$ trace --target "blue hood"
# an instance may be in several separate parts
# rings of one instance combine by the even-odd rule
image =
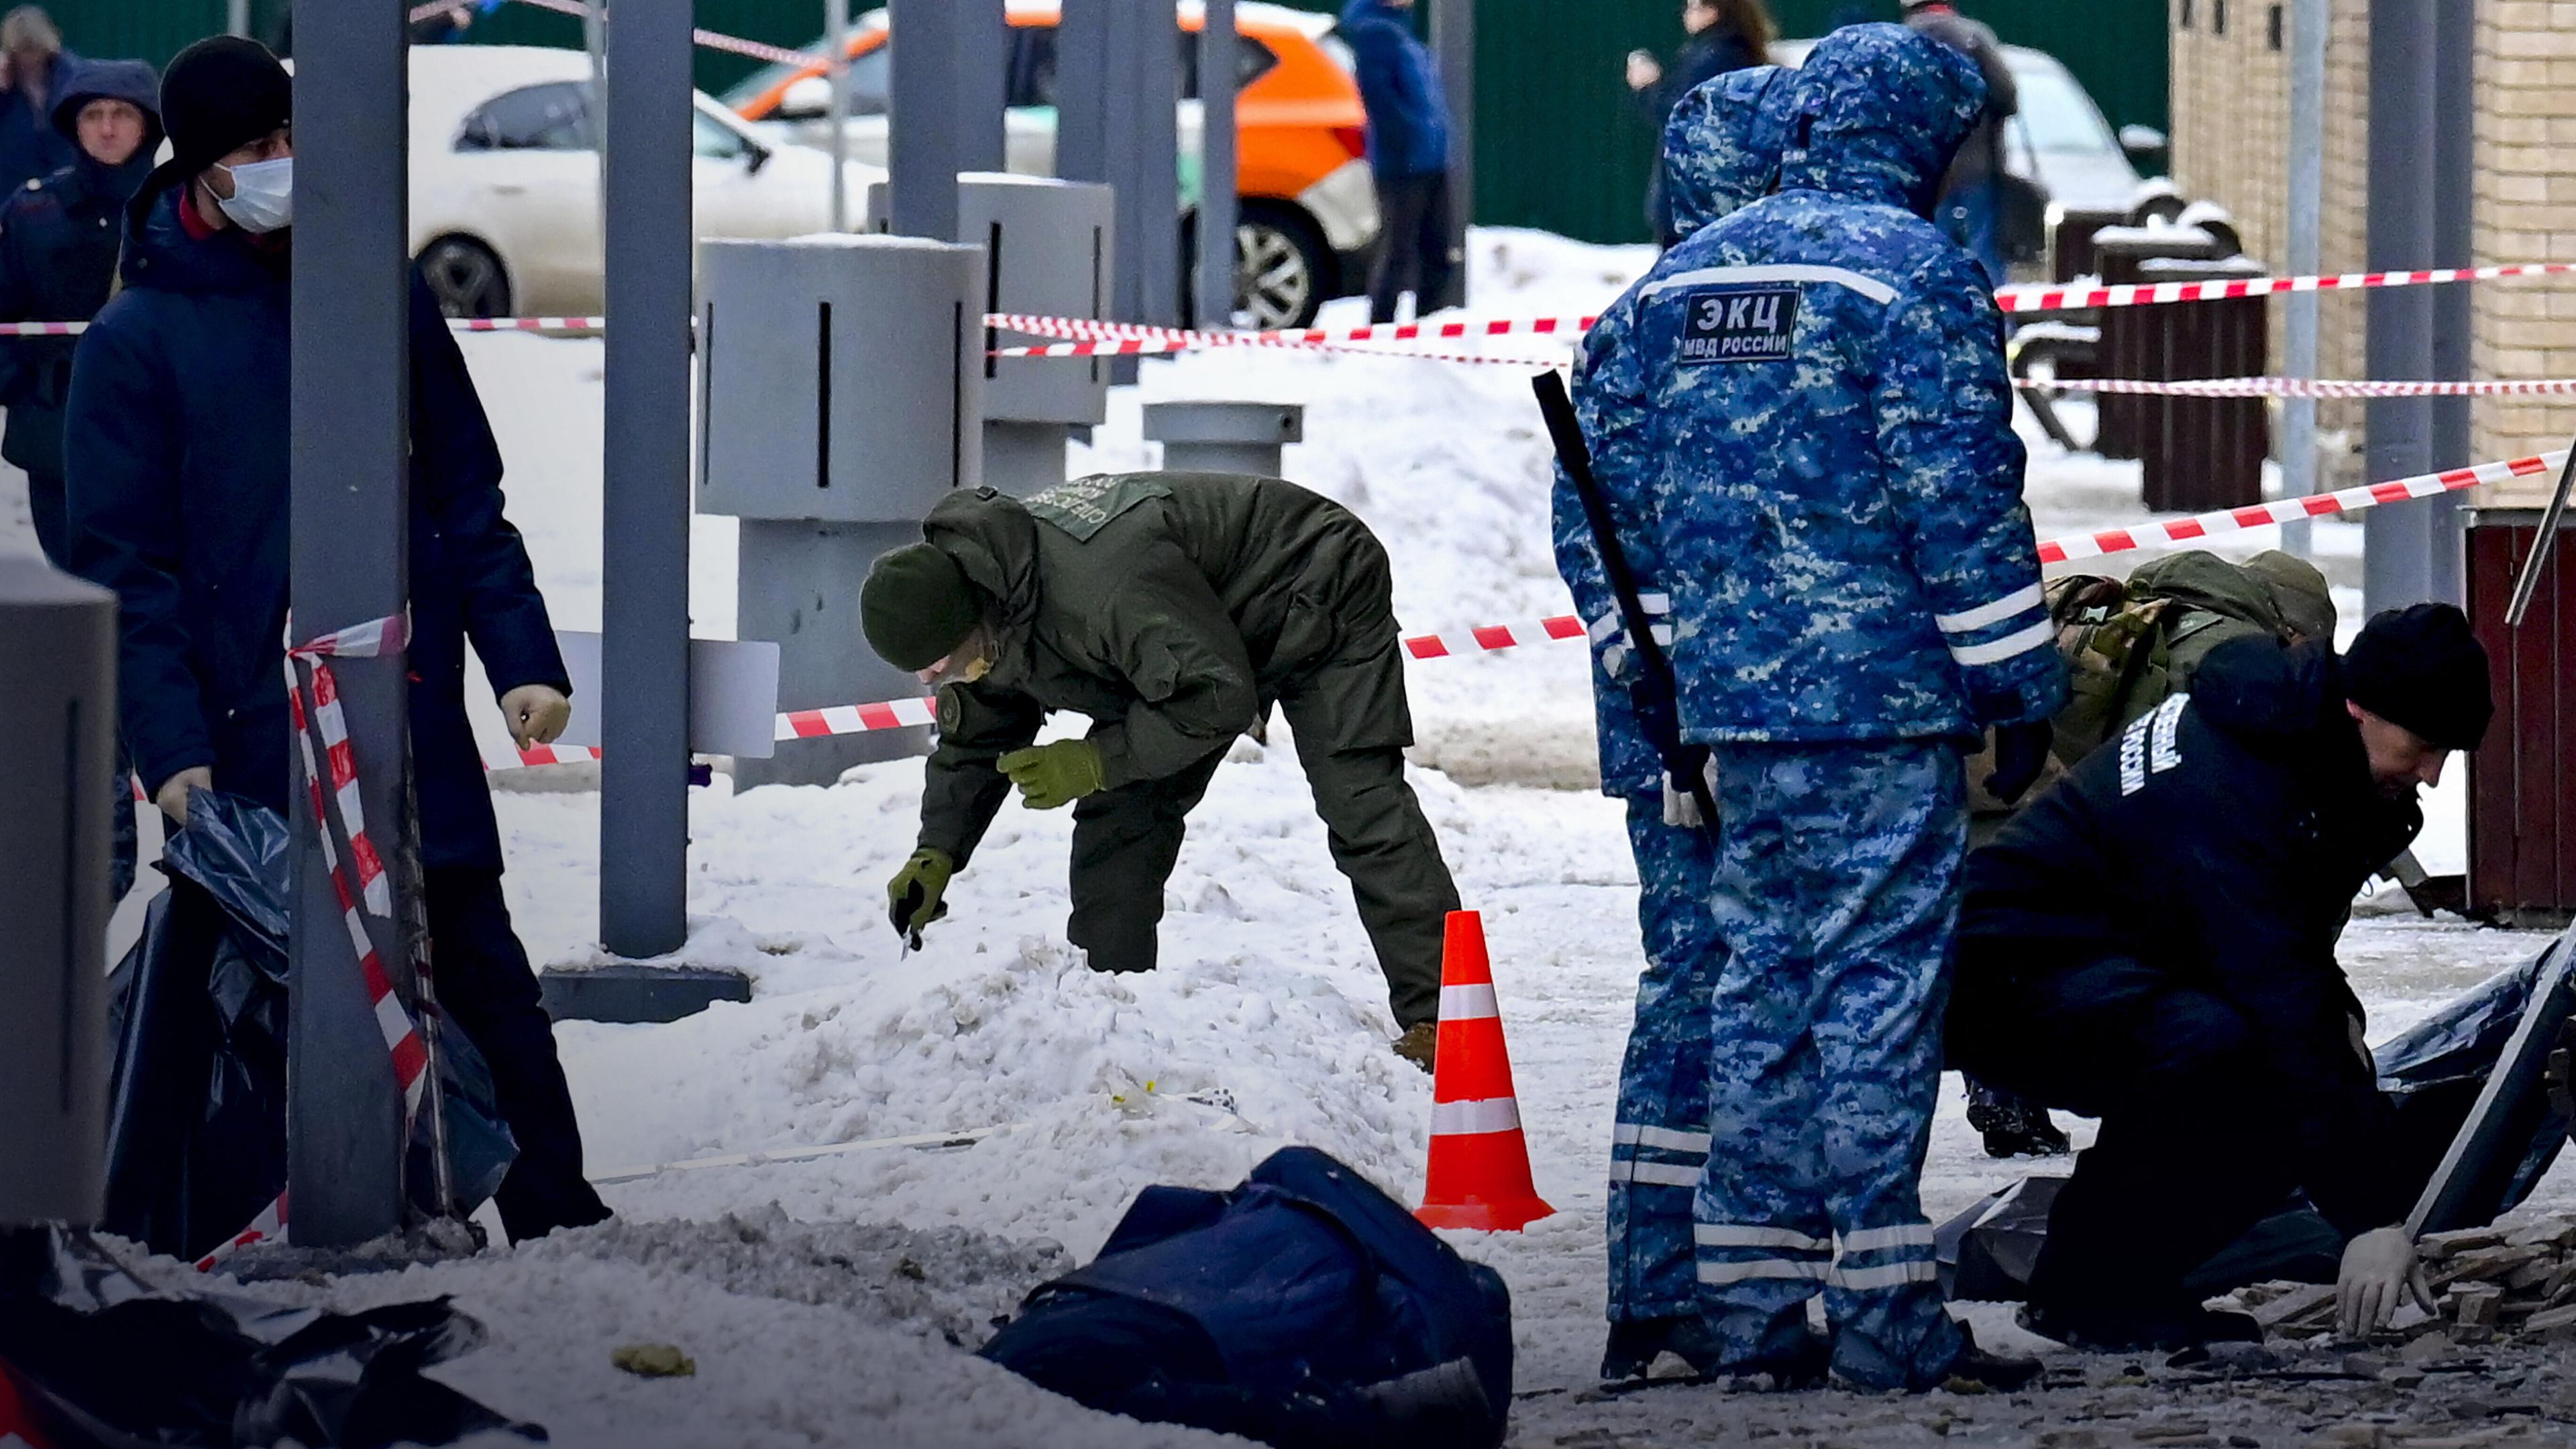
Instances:
[[[1902,26],[1881,23],[1844,27],[1815,44],[1800,70],[1797,112],[1781,163],[1781,190],[1813,190],[1841,197],[1894,205],[1928,217],[1942,176],[1984,111],[1988,90],[1974,62],[1958,50]]]
[[[77,140],[76,125],[80,110],[93,100],[122,100],[137,107],[146,118],[147,136],[140,153],[148,157],[164,138],[158,103],[159,82],[150,64],[137,60],[84,61],[72,73],[53,109],[52,122],[59,133]]]
[[[1664,131],[1662,165],[1674,237],[1683,238],[1768,194],[1778,179],[1781,158],[1799,92],[1794,71],[1764,64],[1723,73],[1697,86],[1676,105]]]

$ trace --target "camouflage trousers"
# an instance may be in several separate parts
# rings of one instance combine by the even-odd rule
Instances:
[[[1608,1318],[1615,1323],[1679,1316],[1698,1311],[1691,1208],[1708,1154],[1709,1012],[1720,956],[1706,897],[1715,856],[1705,831],[1665,825],[1660,792],[1628,798],[1628,831],[1639,876],[1639,917],[1646,960],[1620,1080],[1608,1194]]]
[[[1862,1388],[1924,1390],[1943,1381],[1965,1342],[1944,1310],[1918,1187],[1939,1087],[1948,948],[1955,923],[1966,832],[1963,767],[1951,745],[1937,740],[1823,744],[1718,744],[1715,754],[1722,832],[1709,901],[1723,951],[1710,1012],[1710,1157],[1693,1206],[1699,1301],[1733,1368],[1748,1372],[1796,1358],[1805,1340],[1808,1300],[1823,1291],[1836,1375]]]

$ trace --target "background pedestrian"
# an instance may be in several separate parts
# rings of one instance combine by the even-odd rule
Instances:
[[[0,88],[0,195],[11,193],[72,163],[77,155],[71,140],[54,126],[52,108],[80,59],[63,48],[60,32],[41,6],[23,5],[0,17],[0,54],[7,62],[6,85]]]
[[[1668,248],[1677,238],[1666,193],[1662,145],[1666,125],[1676,105],[1706,81],[1733,71],[1768,63],[1769,46],[1776,37],[1776,25],[1761,0],[1684,0],[1681,19],[1687,37],[1668,67],[1645,48],[1630,52],[1626,64],[1626,82],[1657,138],[1657,165],[1650,170],[1646,202],[1647,215],[1660,245]]]
[[[1418,313],[1435,309],[1446,292],[1456,261],[1452,254],[1448,167],[1450,119],[1436,63],[1428,48],[1412,32],[1409,16],[1415,0],[1350,0],[1341,17],[1341,33],[1353,52],[1367,122],[1368,148],[1382,219],[1382,241],[1370,289],[1372,321],[1394,321],[1399,295],[1412,291]]]

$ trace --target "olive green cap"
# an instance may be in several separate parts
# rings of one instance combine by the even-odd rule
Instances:
[[[957,563],[946,553],[924,542],[893,550],[877,558],[861,591],[861,623],[870,647],[891,666],[909,671],[925,669],[951,653],[981,622],[981,597]]]

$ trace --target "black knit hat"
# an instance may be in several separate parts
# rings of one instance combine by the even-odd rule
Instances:
[[[221,157],[290,123],[292,112],[292,80],[274,55],[257,42],[234,36],[216,36],[194,43],[174,57],[161,82],[160,114],[175,153],[163,172],[179,180],[192,179]]]
[[[886,663],[907,671],[923,670],[950,654],[982,621],[982,597],[953,558],[939,549],[923,542],[891,551],[877,559],[861,589],[861,623],[869,644]]]
[[[2474,750],[2481,743],[2494,714],[2488,657],[2462,611],[2449,604],[2428,603],[2383,612],[2370,619],[2343,660],[2344,693],[2351,702],[2445,749]]]

